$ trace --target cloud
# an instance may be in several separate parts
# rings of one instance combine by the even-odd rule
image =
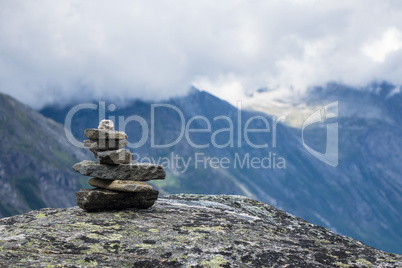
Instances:
[[[131,1],[127,0],[105,1],[78,1],[74,0],[58,2],[48,0],[28,1],[1,1],[0,18],[0,90],[36,107],[53,102],[64,102],[73,97],[161,99],[186,93],[192,84],[231,101],[244,97],[248,91],[263,87],[276,88],[293,88],[297,92],[303,92],[306,87],[336,81],[357,85],[365,84],[374,79],[385,79],[395,83],[401,83],[402,37],[402,6],[398,0],[350,0],[330,1],[304,0],[242,1],[238,0],[204,1]]]
[[[384,32],[381,38],[368,43],[363,47],[363,52],[375,62],[379,62],[380,63],[385,61],[387,55],[393,52],[400,50],[402,47],[402,33],[397,29],[393,27]]]

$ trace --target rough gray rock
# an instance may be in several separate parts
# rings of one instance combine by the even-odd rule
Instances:
[[[84,140],[83,143],[84,147],[89,147],[93,144],[96,143],[96,140]]]
[[[344,236],[337,235],[327,229],[312,224],[275,208],[267,204],[239,196],[173,195],[158,199],[154,206],[146,210],[129,209],[121,211],[100,212],[88,213],[77,207],[62,209],[44,209],[0,220],[0,261],[4,266],[41,267],[49,266],[74,267],[402,267],[402,256],[388,253],[369,247],[358,241]]]
[[[127,137],[126,133],[119,131],[110,130],[96,129],[86,129],[85,132],[85,136],[89,139],[95,140],[116,139],[126,139]]]
[[[95,187],[114,191],[133,192],[143,192],[150,191],[152,190],[152,186],[144,182],[136,181],[126,181],[114,180],[114,181],[95,178],[91,178],[88,183],[92,186]]]
[[[127,146],[128,145],[128,141],[126,140],[106,139],[107,140],[86,140],[84,141],[84,145],[85,147],[89,147],[92,150],[100,151],[109,150],[115,150],[123,148]]]
[[[119,192],[111,191],[103,189],[83,189],[77,192],[76,191],[77,202],[78,206],[83,209],[87,211],[110,210],[118,210],[122,209],[129,208],[145,209],[151,207],[157,199],[159,192],[154,190],[143,192],[130,193],[128,192]]]
[[[131,163],[134,159],[133,155],[131,154],[129,150],[125,149],[118,149],[120,150],[107,151],[103,151],[97,152],[95,157],[99,160],[101,164],[127,164]]]
[[[163,180],[166,174],[162,166],[158,165],[141,163],[134,163],[118,165],[106,165],[91,161],[85,160],[78,163],[73,166],[73,169],[79,173],[86,176],[90,176],[103,179],[116,180],[127,180],[140,181],[159,180]]]
[[[98,126],[98,129],[113,130],[114,130],[114,124],[112,120],[108,120],[105,119],[101,120],[101,121]]]
[[[98,153],[101,151],[93,149],[90,148],[89,150],[93,153],[94,156],[97,160],[98,154]]]

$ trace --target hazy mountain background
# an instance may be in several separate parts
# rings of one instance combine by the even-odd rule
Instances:
[[[402,253],[402,218],[401,145],[401,96],[395,86],[386,83],[371,85],[374,90],[361,90],[333,83],[324,88],[316,87],[298,103],[294,103],[292,107],[304,107],[307,112],[335,101],[339,101],[339,147],[340,153],[339,166],[335,168],[327,165],[312,157],[302,145],[300,128],[295,127],[296,123],[279,124],[277,131],[277,148],[272,148],[272,133],[255,133],[250,135],[252,141],[257,144],[268,143],[271,147],[263,149],[255,149],[247,145],[242,137],[242,147],[193,149],[184,139],[174,146],[166,149],[151,149],[150,140],[140,148],[130,150],[142,157],[169,157],[172,152],[183,157],[194,157],[194,153],[203,153],[207,156],[228,157],[233,164],[236,153],[242,157],[249,153],[250,157],[264,157],[271,153],[286,160],[286,169],[195,168],[194,163],[182,174],[183,169],[167,168],[167,179],[154,185],[163,193],[242,194],[271,204],[314,223],[327,227],[339,233],[358,239],[371,246],[391,252]],[[93,157],[85,155],[66,141],[62,127],[9,97],[3,96],[3,103],[17,103],[13,106],[8,105],[2,124],[2,151],[23,153],[19,145],[26,139],[31,144],[43,144],[40,151],[34,146],[22,155],[32,157],[32,150],[39,156],[37,161],[46,171],[27,164],[32,175],[27,183],[21,184],[18,171],[25,170],[18,165],[27,161],[2,156],[1,161],[1,174],[1,190],[7,193],[1,202],[4,216],[40,207],[72,206],[75,202],[74,192],[80,188],[81,177],[71,171],[71,165],[79,159]],[[227,115],[236,123],[239,115],[237,108],[208,93],[193,88],[188,95],[163,102],[177,106],[183,113],[187,122],[192,116],[201,115],[211,120],[213,131],[229,127],[225,120],[213,121],[215,116]],[[180,118],[176,112],[167,108],[159,108],[156,113],[155,126],[156,144],[166,144],[175,140],[180,131]],[[107,117],[139,115],[150,124],[151,103],[139,100],[133,100],[118,106],[114,112],[107,113]],[[98,111],[87,109],[79,112],[74,116],[72,132],[79,141],[85,139],[83,132],[85,128],[98,127]],[[319,151],[325,151],[325,124],[318,124],[305,130],[306,143]],[[44,107],[40,112],[44,115],[63,125],[67,112],[78,102],[65,106],[56,105]],[[248,118],[257,115],[265,116],[271,124],[271,116],[262,112],[263,103],[253,108],[251,100],[247,110],[241,111],[242,129]],[[142,135],[139,123],[129,123],[126,130],[130,142],[137,142]],[[197,144],[210,143],[211,133],[192,133],[190,138]],[[19,113],[28,118],[28,122],[5,125],[11,121],[21,122],[15,117]],[[33,206],[24,205],[34,193],[39,201]],[[227,132],[218,136],[218,143],[223,144],[228,140]],[[191,128],[206,128],[202,121],[195,120]],[[262,128],[261,122],[253,121],[250,128]],[[28,191],[19,190],[20,185],[32,185]],[[17,137],[11,133],[12,129],[23,134]],[[237,124],[234,128],[234,140],[237,141]],[[63,153],[50,149],[60,147]],[[47,170],[58,170],[58,176]],[[49,124],[48,129],[37,122]],[[66,159],[56,158],[62,153]],[[260,90],[255,96],[265,93]],[[107,101],[106,106],[113,102]],[[98,104],[97,100],[90,102]]]
[[[61,207],[72,206],[76,203],[72,194],[81,184],[80,177],[70,168],[78,159],[86,159],[89,155],[86,151],[78,149],[68,142],[65,136],[63,126],[50,119],[43,116],[31,108],[8,96],[0,93],[0,182],[0,216],[4,217],[22,213],[35,209],[45,207]]]

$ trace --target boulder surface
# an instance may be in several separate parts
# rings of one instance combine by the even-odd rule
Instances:
[[[402,256],[388,253],[369,247],[358,241],[348,237],[338,235],[325,228],[312,224],[269,205],[240,196],[229,196],[225,195],[213,196],[180,194],[168,196],[158,199],[153,207],[145,210],[129,209],[120,211],[98,212],[89,213],[77,207],[61,209],[43,209],[0,220],[0,263],[5,266],[38,267],[204,267],[372,267],[402,267]]]

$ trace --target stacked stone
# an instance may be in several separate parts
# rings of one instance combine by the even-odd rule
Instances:
[[[95,177],[89,180],[90,185],[97,188],[91,189],[82,189],[76,193],[77,201],[78,206],[87,211],[112,210],[131,208],[145,209],[151,207],[157,199],[159,192],[152,189],[152,186],[143,181],[162,180],[166,177],[162,166],[158,165],[143,163],[135,163],[132,155],[129,150],[124,149],[127,145],[127,135],[123,132],[114,130],[114,123],[110,120],[102,120],[97,129],[89,129],[85,130],[85,135],[89,140],[84,141],[84,146],[89,148],[99,162],[90,161],[86,160],[74,165],[73,169],[82,175]]]

